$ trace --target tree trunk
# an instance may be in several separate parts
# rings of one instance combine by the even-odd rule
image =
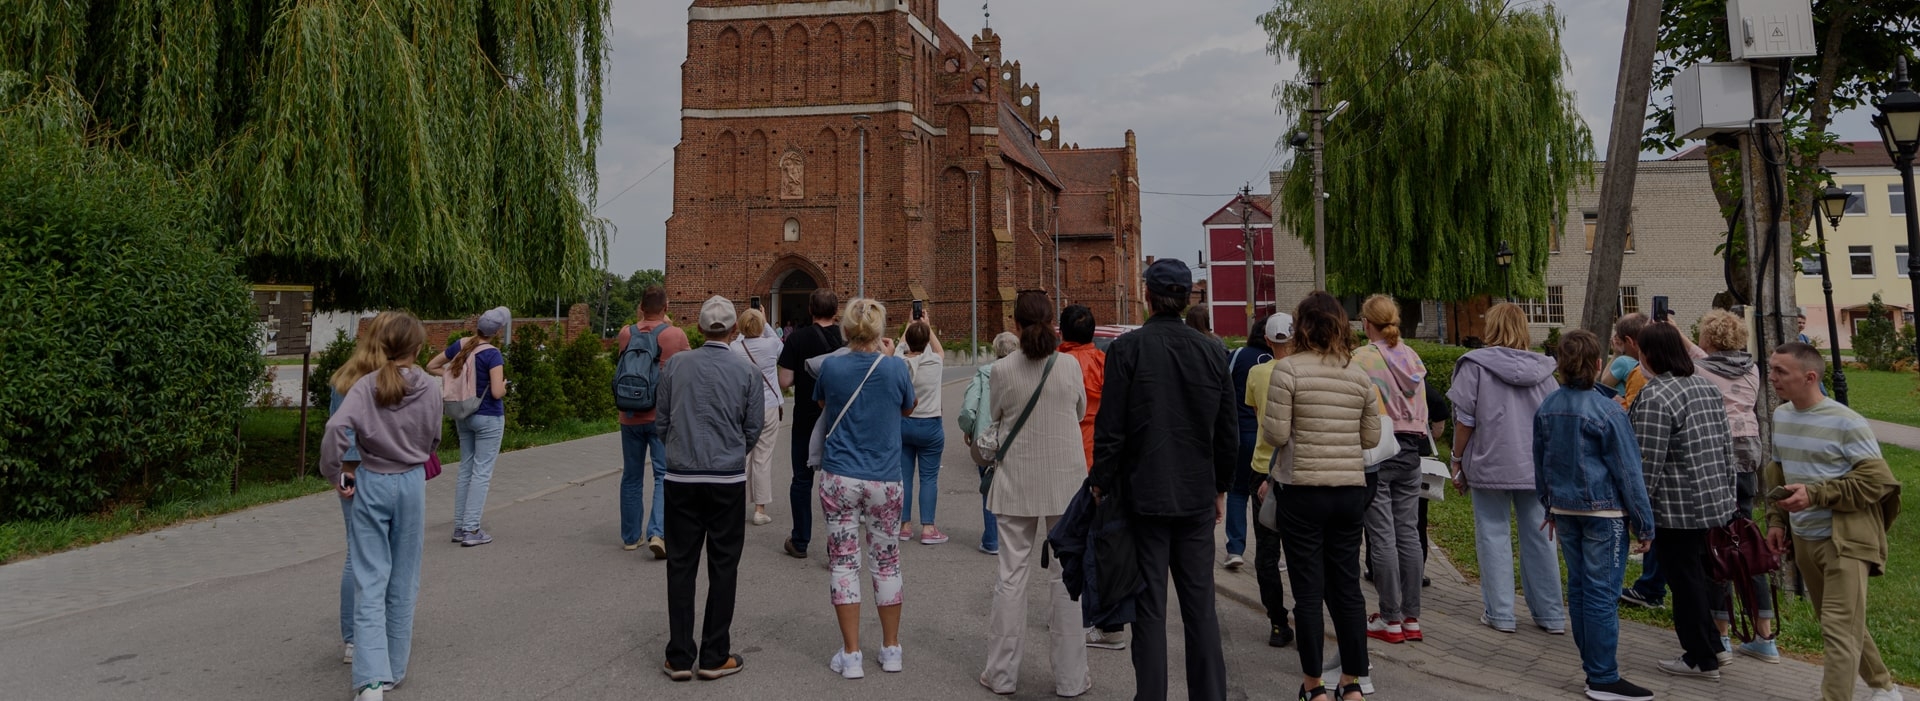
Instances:
[[[1608,338],[1617,305],[1607,303],[1618,299],[1620,278],[1631,215],[1632,199],[1662,11],[1662,0],[1629,0],[1608,152],[1600,196],[1600,210],[1593,245],[1581,326],[1603,338]]]

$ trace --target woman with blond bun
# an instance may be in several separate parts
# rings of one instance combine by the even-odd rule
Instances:
[[[343,401],[353,386],[362,377],[377,372],[386,361],[386,352],[380,340],[385,327],[395,316],[379,315],[373,318],[359,334],[350,358],[329,377],[331,396],[328,411],[329,416],[338,412]],[[344,644],[343,663],[352,664],[355,652],[353,620],[355,601],[351,549],[352,500],[342,497],[340,501],[349,549],[342,572],[340,590],[340,614],[341,632]],[[358,462],[360,458],[354,435],[350,429],[344,435],[343,462]]]
[[[1515,633],[1512,517],[1517,519],[1522,584],[1535,625],[1553,635],[1565,634],[1567,616],[1560,596],[1558,551],[1544,526],[1548,515],[1537,497],[1536,470],[1532,454],[1534,417],[1543,400],[1559,387],[1553,378],[1555,361],[1532,350],[1525,313],[1511,302],[1493,305],[1485,314],[1487,346],[1467,353],[1457,362],[1448,396],[1454,406],[1455,438],[1451,469],[1456,489],[1471,495],[1475,518],[1476,544],[1484,609],[1479,622],[1501,632]]]
[[[510,326],[511,316],[507,307],[496,307],[481,314],[476,322],[476,334],[456,341],[429,362],[426,371],[441,376],[445,383],[469,383],[480,403],[471,415],[453,418],[461,456],[455,489],[453,541],[466,548],[491,543],[493,539],[480,525],[493,471],[504,437],[504,397],[508,390],[504,376],[504,355],[492,343]]]
[[[883,637],[879,658],[883,672],[901,672],[904,656],[898,639],[903,586],[899,564],[899,533],[902,507],[901,458],[902,449],[901,418],[911,415],[917,403],[907,362],[891,356],[891,339],[882,338],[887,316],[886,306],[872,299],[858,298],[848,303],[839,321],[850,353],[829,357],[822,363],[812,399],[823,407],[822,476],[818,494],[827,528],[832,600],[843,641],[830,663],[830,669],[850,680],[864,677],[863,654],[859,638],[861,541],[869,543],[870,570]]]
[[[757,309],[748,309],[739,316],[740,339],[729,347],[735,354],[746,360],[761,373],[763,386],[764,422],[761,433],[751,450],[748,461],[748,492],[754,507],[751,522],[755,525],[765,525],[773,521],[764,510],[773,498],[772,473],[773,455],[781,421],[784,417],[783,396],[779,389],[777,361],[785,345],[770,329],[762,312]]]
[[[415,366],[415,358],[425,341],[425,329],[417,318],[403,312],[387,312],[372,326],[379,330],[370,341],[378,344],[384,358],[377,370],[355,381],[326,425],[321,447],[320,469],[342,498],[350,501],[349,550],[355,586],[354,638],[357,648],[353,662],[352,687],[358,701],[383,701],[384,692],[403,682],[409,658],[424,536],[424,466],[440,445],[443,403],[427,373]],[[348,460],[347,448],[357,446],[359,460]]]
[[[1425,380],[1427,371],[1419,355],[1401,340],[1399,307],[1390,295],[1372,295],[1362,306],[1363,327],[1369,342],[1354,352],[1354,365],[1367,375],[1394,430],[1391,440],[1398,442],[1394,457],[1371,467],[1370,481],[1375,484],[1365,520],[1370,568],[1379,597],[1379,610],[1368,618],[1368,637],[1391,644],[1425,640],[1418,620],[1421,610],[1421,581],[1424,574],[1424,555],[1419,538],[1418,519],[1421,489],[1420,456],[1430,441]]]
[[[1702,372],[1698,374],[1719,389],[1728,419],[1735,465],[1736,511],[1750,516],[1759,493],[1759,471],[1764,455],[1755,408],[1759,394],[1759,375],[1754,358],[1745,350],[1750,329],[1743,319],[1724,310],[1716,309],[1704,315],[1698,322],[1700,340],[1697,346],[1689,345],[1689,354]],[[1758,603],[1754,625],[1756,637],[1735,647],[1729,638],[1731,590],[1725,583],[1718,584],[1713,615],[1724,649],[1771,663],[1778,663],[1780,658],[1773,633],[1775,613],[1772,607],[1769,578],[1764,574],[1753,578],[1754,598]]]

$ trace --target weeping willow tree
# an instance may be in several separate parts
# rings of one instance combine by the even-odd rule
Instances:
[[[95,148],[115,149],[208,180],[214,226],[253,280],[316,283],[320,307],[345,309],[404,307],[425,313],[457,313],[512,300],[576,294],[595,283],[595,259],[604,259],[606,224],[593,216],[609,0],[9,0],[0,15],[0,71],[26,75],[25,92],[75,92],[90,104],[77,128]],[[0,110],[22,96],[0,95]]]
[[[1259,20],[1270,37],[1269,53],[1298,62],[1303,80],[1275,88],[1281,111],[1306,129],[1312,92],[1306,77],[1317,73],[1325,83],[1325,105],[1347,104],[1325,129],[1326,245],[1329,286],[1335,294],[1381,292],[1416,299],[1460,300],[1486,293],[1540,294],[1552,239],[1563,229],[1571,188],[1590,176],[1591,136],[1564,81],[1561,20],[1550,5],[1517,6],[1498,0],[1282,0]],[[1313,238],[1311,157],[1295,158],[1281,196],[1283,222],[1313,248],[1322,244]],[[1516,254],[1507,279],[1493,259],[1503,240]]]

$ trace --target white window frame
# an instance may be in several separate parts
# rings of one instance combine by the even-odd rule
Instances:
[[[1888,201],[1891,216],[1903,218],[1906,214],[1905,210],[1904,187],[1903,183],[1893,183],[1888,185]]]
[[[1865,184],[1843,184],[1838,187],[1850,194],[1846,205],[1845,216],[1866,216],[1869,212],[1865,194]],[[1858,211],[1855,211],[1857,205]]]
[[[1848,246],[1848,271],[1853,279],[1872,279],[1876,277],[1876,271],[1874,266],[1872,245],[1858,245],[1856,246]],[[1854,262],[1864,256],[1867,262],[1868,272],[1864,274],[1855,272]]]

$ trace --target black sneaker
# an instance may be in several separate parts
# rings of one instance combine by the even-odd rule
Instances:
[[[1623,589],[1619,597],[1619,602],[1650,609],[1663,608],[1661,599],[1648,597],[1633,588]]]
[[[1268,643],[1271,647],[1285,647],[1291,644],[1294,640],[1294,632],[1287,626],[1283,624],[1272,626]]]
[[[1613,682],[1600,684],[1588,683],[1585,690],[1586,697],[1595,701],[1649,701],[1654,698],[1654,694],[1649,690],[1622,679]]]

